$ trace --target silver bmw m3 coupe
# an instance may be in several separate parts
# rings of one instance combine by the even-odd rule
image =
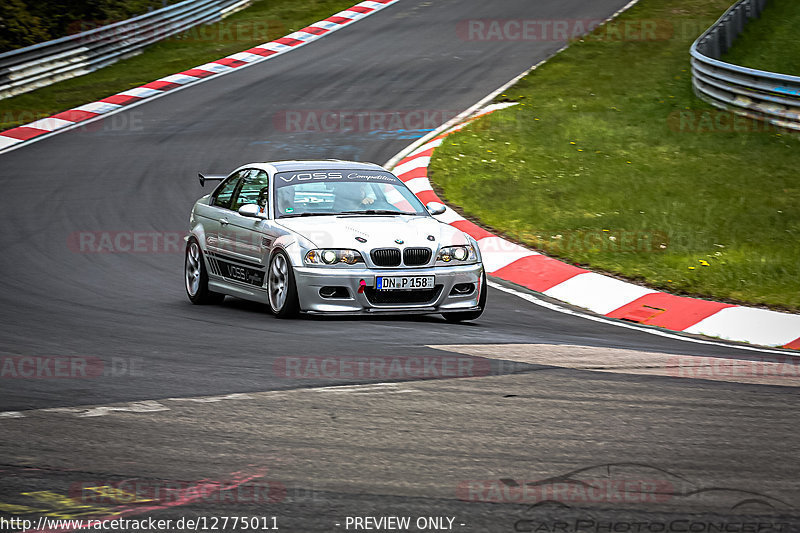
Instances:
[[[477,243],[472,237],[434,218],[447,208],[435,202],[424,206],[399,178],[378,165],[334,160],[313,161],[285,161],[245,164],[226,176],[199,176],[201,185],[210,180],[218,186],[196,202],[190,216],[190,232],[186,239],[185,286],[189,299],[198,305],[219,302],[227,295],[267,303],[276,317],[290,317],[299,313],[322,314],[438,313],[449,321],[475,320],[486,306],[486,277]]]

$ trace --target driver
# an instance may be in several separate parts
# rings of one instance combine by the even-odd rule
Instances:
[[[257,201],[259,208],[259,214],[266,214],[268,201],[269,187],[267,186],[260,189]]]
[[[361,203],[364,205],[370,205],[375,202],[376,196],[371,187],[367,184],[361,184],[361,192],[362,198]]]
[[[344,182],[337,185],[337,199],[343,201],[339,204],[343,204],[343,210],[355,210],[373,204],[376,198],[368,184],[355,182]]]

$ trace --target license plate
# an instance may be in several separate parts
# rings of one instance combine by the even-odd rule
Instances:
[[[430,289],[434,287],[434,276],[380,276],[376,278],[376,288],[379,290],[403,290],[426,289]]]

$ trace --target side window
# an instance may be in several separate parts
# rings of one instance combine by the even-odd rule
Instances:
[[[232,204],[231,209],[235,211],[245,204],[258,204],[265,213],[266,204],[268,197],[268,188],[269,184],[267,171],[254,169],[249,171],[244,177],[242,185],[236,198]]]
[[[214,194],[213,201],[213,205],[224,208],[229,209],[231,208],[231,202],[233,195],[243,173],[244,172],[238,172],[227,179]]]

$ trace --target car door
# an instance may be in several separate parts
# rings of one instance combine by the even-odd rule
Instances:
[[[269,253],[274,242],[277,237],[277,232],[273,227],[271,221],[260,218],[247,217],[238,214],[238,209],[242,206],[248,204],[258,204],[266,217],[269,212],[269,178],[266,171],[259,169],[251,169],[242,177],[242,181],[231,204],[231,212],[229,219],[228,232],[232,242],[232,256],[238,260],[239,266],[243,268],[235,272],[240,281],[255,285],[263,285],[263,278],[269,259]]]
[[[218,255],[224,255],[231,252],[232,247],[227,230],[232,212],[230,208],[241,182],[243,175],[242,171],[237,171],[224,180],[215,190],[209,199],[208,205],[198,204],[195,213],[203,227],[205,238],[205,243],[210,269],[212,275],[220,275],[216,259]]]

